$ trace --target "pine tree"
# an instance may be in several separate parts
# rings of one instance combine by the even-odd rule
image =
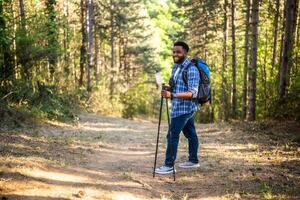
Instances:
[[[283,48],[282,51],[283,51],[280,69],[280,73],[279,92],[279,102],[283,101],[286,94],[286,86],[287,86],[290,74],[290,70],[292,66],[292,57],[294,41],[295,27],[295,23],[297,16],[297,12],[299,0],[286,0],[285,9],[285,18],[286,22],[284,32]]]
[[[227,98],[228,100],[227,87],[227,80],[226,76],[227,66],[227,32],[228,26],[227,15],[228,1],[226,0],[224,0],[223,11],[224,15],[223,34],[223,57],[222,72],[222,101],[222,117],[226,122],[228,119],[228,103]]]
[[[87,17],[87,33],[88,41],[87,58],[86,72],[87,78],[87,91],[91,92],[91,77],[90,73],[92,58],[92,53],[93,35],[94,17],[93,11],[93,7],[94,5],[93,0],[87,0],[87,12],[88,10]]]
[[[258,38],[259,8],[259,0],[253,0],[252,2],[251,17],[251,34],[252,32],[251,41],[251,57],[249,71],[249,100],[248,115],[247,120],[252,121],[256,119],[256,84],[257,64],[257,52]]]
[[[48,52],[49,70],[50,74],[50,78],[53,82],[54,80],[54,74],[56,70],[56,66],[58,59],[59,46],[58,39],[58,34],[57,21],[56,16],[57,18],[57,13],[55,9],[56,4],[56,0],[46,0],[46,12],[48,21],[47,22],[47,29],[48,33],[47,37],[48,43],[47,42]]]
[[[83,86],[84,68],[84,67],[86,64],[87,57],[86,52],[87,52],[86,47],[87,38],[86,25],[86,1],[84,0],[80,0],[80,14],[81,32],[81,39],[80,56],[80,67],[79,84],[81,86]]]
[[[280,0],[276,0],[275,12],[274,23],[274,32],[273,30],[274,34],[273,39],[272,54],[271,67],[272,65],[271,72],[271,77],[273,77],[273,76],[275,65],[277,50],[278,31],[278,24],[280,4]]]
[[[243,100],[243,104],[242,111],[243,109],[242,115],[242,119],[246,119],[247,109],[247,94],[248,94],[247,90],[248,70],[249,45],[249,36],[250,18],[250,0],[245,0],[246,11],[245,22],[245,26],[244,45],[244,59],[243,78],[243,92],[242,96]]]
[[[5,0],[0,0],[0,50],[1,55],[0,53],[1,58],[0,67],[0,84],[4,86],[7,86],[9,81],[13,79],[14,68],[13,67],[13,61],[11,49],[11,41],[9,38],[8,32],[6,30],[7,25],[7,21],[4,14],[5,10],[4,11],[4,6],[6,2]],[[3,87],[4,91],[7,87]],[[4,92],[5,93],[9,91]]]
[[[236,43],[235,34],[236,30],[235,23],[235,7],[234,0],[231,0],[231,15],[232,35],[231,33],[232,39],[232,100],[231,104],[232,112],[231,114],[232,118],[236,118],[237,112],[237,97],[236,78]]]

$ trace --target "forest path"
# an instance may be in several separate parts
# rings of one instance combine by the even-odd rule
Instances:
[[[35,200],[74,199],[174,199],[269,199],[273,198],[292,199],[300,199],[299,188],[300,183],[299,156],[299,147],[291,145],[289,138],[279,143],[277,132],[268,127],[263,127],[258,130],[244,131],[236,126],[225,124],[201,124],[196,127],[200,141],[199,156],[201,168],[191,170],[184,170],[177,167],[176,182],[172,180],[172,175],[157,175],[153,180],[152,175],[157,128],[157,124],[146,121],[128,120],[120,118],[106,117],[88,113],[81,113],[78,125],[60,123],[44,125],[37,129],[25,131],[0,131],[0,198],[5,199]],[[165,148],[166,123],[162,127],[159,147],[158,166],[163,163]],[[187,160],[187,142],[182,134],[176,163]],[[299,131],[298,128],[289,130],[282,128],[290,133],[294,131]]]

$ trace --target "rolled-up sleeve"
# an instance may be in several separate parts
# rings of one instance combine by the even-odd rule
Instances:
[[[200,79],[200,75],[198,69],[197,70],[196,66],[191,66],[188,71],[187,78],[188,76],[188,91],[193,93],[193,98],[196,98],[197,96],[199,84]]]

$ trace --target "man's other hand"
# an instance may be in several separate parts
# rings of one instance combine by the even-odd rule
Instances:
[[[171,92],[170,91],[162,90],[161,92],[161,96],[165,98],[171,98]]]

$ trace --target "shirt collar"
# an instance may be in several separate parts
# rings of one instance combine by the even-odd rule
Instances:
[[[187,58],[186,58],[181,65],[181,66],[186,67],[190,62],[191,61]]]
[[[180,66],[185,67],[191,62],[189,58],[187,58],[181,63],[183,64],[180,64],[174,63],[174,66],[180,67],[182,67]]]

